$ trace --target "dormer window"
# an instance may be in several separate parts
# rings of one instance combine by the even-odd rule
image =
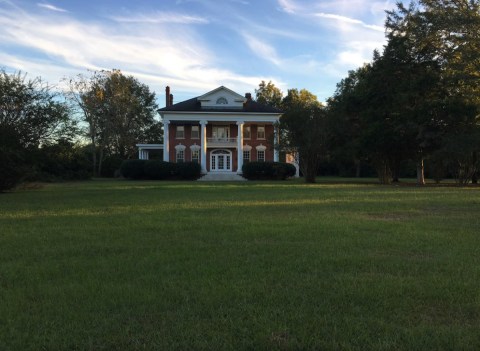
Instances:
[[[216,104],[219,105],[227,105],[228,103],[227,99],[223,97],[221,97],[217,99]]]

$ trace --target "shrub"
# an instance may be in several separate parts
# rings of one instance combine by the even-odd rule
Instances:
[[[0,193],[13,188],[21,182],[24,174],[25,168],[23,159],[21,153],[13,149],[7,148],[0,146]]]
[[[166,162],[158,160],[150,160],[145,163],[144,167],[145,177],[149,179],[160,180],[164,179],[168,179],[172,177],[174,172],[174,163]]]
[[[274,162],[250,162],[243,165],[242,169],[243,175],[246,179],[253,180],[283,180],[287,178],[295,175],[296,170],[294,166],[290,164],[286,163]]]
[[[177,176],[181,179],[186,180],[194,180],[199,178],[201,174],[201,167],[199,163],[193,162],[185,162],[181,163],[177,163],[173,165],[175,165],[175,172]]]
[[[145,178],[145,174],[144,167],[147,161],[143,160],[139,160],[133,159],[135,160],[127,160],[123,161],[120,167],[120,172],[123,177],[131,179],[141,179]]]

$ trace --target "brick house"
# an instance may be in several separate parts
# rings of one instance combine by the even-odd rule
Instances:
[[[251,99],[251,94],[240,95],[226,87],[222,86],[201,96],[173,104],[173,97],[170,93],[170,88],[166,87],[166,107],[159,110],[164,124],[164,144],[138,144],[139,150],[139,158],[148,160],[148,150],[155,149],[163,149],[163,160],[173,162],[200,162],[203,173],[241,173],[242,166],[245,162],[256,161],[278,161],[279,157],[278,151],[274,150],[273,143],[278,138],[275,125],[279,120],[282,112],[275,108],[257,103]]]

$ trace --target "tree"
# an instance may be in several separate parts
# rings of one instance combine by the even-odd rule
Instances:
[[[389,43],[402,42],[407,44],[410,61],[424,69],[434,67],[435,72],[434,85],[428,80],[428,88],[413,110],[420,116],[425,116],[418,125],[420,144],[418,178],[419,183],[423,183],[423,156],[448,145],[453,148],[452,140],[461,140],[451,136],[462,134],[466,130],[478,128],[478,114],[480,110],[480,62],[478,54],[480,50],[480,2],[476,0],[420,0],[418,4],[413,3],[407,8],[399,3],[396,11],[389,11],[386,24]],[[425,126],[430,123],[435,120],[436,130],[433,135]],[[465,152],[476,154],[479,149],[464,148]],[[476,160],[476,155],[472,155],[466,159]],[[436,142],[433,148],[431,142],[434,138]],[[430,149],[425,153],[425,143]],[[429,67],[425,67],[428,62]]]
[[[314,95],[306,90],[289,89],[287,95],[282,102],[282,107],[285,112],[280,119],[280,139],[279,148],[287,153],[298,153],[301,170],[305,177],[306,182],[314,183],[319,161],[322,153],[325,153],[326,139],[326,113],[324,108]]]
[[[282,105],[283,94],[279,88],[277,88],[270,80],[267,84],[263,80],[259,85],[259,89],[255,89],[256,99],[257,102],[274,107],[280,109]]]
[[[125,76],[118,70],[94,72],[89,78],[81,75],[74,79],[69,80],[70,91],[68,95],[70,99],[76,106],[88,126],[86,133],[90,140],[93,152],[93,159],[94,175],[102,175],[102,165],[106,157],[115,157],[121,159],[129,159],[136,155],[135,144],[139,142],[161,141],[160,123],[155,119],[158,107],[155,100],[155,93],[150,92],[149,88],[131,76]]]
[[[0,191],[12,188],[26,175],[27,163],[32,168],[37,161],[31,157],[42,145],[53,143],[62,138],[70,139],[74,137],[76,130],[76,123],[70,118],[68,107],[60,101],[60,96],[47,84],[39,78],[29,79],[19,72],[11,74],[2,69],[0,73],[0,165],[2,169],[0,173]]]

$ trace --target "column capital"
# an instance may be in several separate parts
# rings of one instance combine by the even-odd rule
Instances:
[[[237,121],[236,124],[239,125],[243,125],[246,123],[243,121]]]
[[[207,125],[208,123],[208,121],[204,120],[200,120],[199,123],[201,125]]]
[[[166,125],[170,124],[170,120],[166,119],[168,120],[164,120],[162,121],[164,125]]]

